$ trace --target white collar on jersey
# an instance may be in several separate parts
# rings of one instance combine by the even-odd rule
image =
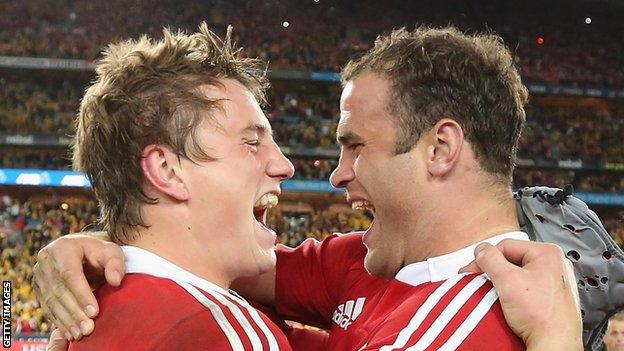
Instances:
[[[430,258],[424,261],[413,263],[405,266],[396,274],[395,279],[414,286],[428,282],[435,282],[445,280],[458,274],[458,270],[469,263],[474,259],[474,249],[480,242],[475,244],[447,254]],[[529,240],[528,236],[525,232],[515,231],[501,234],[482,241],[495,245],[504,239]]]
[[[127,245],[121,247],[125,257],[126,273],[141,273],[157,277],[170,279],[176,281],[186,282],[205,291],[217,291],[223,294],[231,295],[231,293],[215,284],[196,275],[155,254],[142,248]]]

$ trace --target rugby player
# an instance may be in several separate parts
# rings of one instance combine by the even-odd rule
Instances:
[[[122,350],[181,350],[210,349],[291,350],[286,337],[277,325],[229,288],[233,280],[240,277],[257,275],[273,269],[276,259],[274,249],[275,233],[264,225],[267,208],[276,204],[281,182],[293,176],[293,167],[273,141],[271,127],[260,107],[267,84],[260,61],[239,57],[231,42],[231,27],[223,41],[210,31],[204,22],[198,32],[190,35],[164,30],[164,39],[156,41],[148,37],[109,45],[97,68],[97,77],[82,99],[73,149],[74,167],[89,176],[102,212],[102,221],[112,241],[121,245],[128,275],[119,287],[105,286],[96,292],[100,309],[97,328],[89,338],[71,341],[69,350]],[[55,311],[56,324],[68,318],[49,301],[46,305]],[[74,327],[64,332],[77,339],[81,333]]]
[[[411,32],[399,30],[378,39],[373,49],[362,58],[349,64],[345,70],[338,139],[341,147],[339,166],[331,176],[332,185],[346,189],[352,207],[374,212],[375,220],[367,232],[332,236],[321,243],[309,240],[296,249],[277,248],[277,269],[252,280],[238,280],[236,288],[261,302],[273,305],[281,316],[331,330],[327,350],[396,349],[518,349],[581,350],[580,319],[567,264],[560,250],[553,245],[527,243],[527,235],[520,233],[510,186],[517,141],[523,124],[526,93],[507,49],[496,36],[467,36],[452,28],[438,29],[421,28]],[[78,267],[93,247],[104,244],[84,235],[78,240],[60,239],[48,247],[45,255],[59,257],[71,245],[76,254],[52,265],[48,274],[38,273],[43,286],[53,284],[55,271],[70,272],[66,283],[77,296],[56,304],[75,312],[74,320],[82,320],[84,314],[76,306],[96,307]],[[480,266],[486,272],[492,271],[495,284],[503,294],[500,299],[488,278],[477,274],[458,274],[458,270],[476,258],[478,262],[498,262]],[[96,264],[123,273],[123,263],[113,252]],[[500,252],[481,242],[496,244],[523,268],[501,263]],[[67,296],[64,283],[56,295]],[[513,289],[523,289],[526,294],[514,294]]]

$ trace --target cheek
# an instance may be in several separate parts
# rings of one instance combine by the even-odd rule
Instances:
[[[353,169],[357,179],[366,189],[370,196],[374,196],[373,192],[381,196],[400,187],[397,187],[396,170],[386,157],[375,157],[378,155],[372,154],[367,154],[365,155],[361,155],[355,160]]]
[[[363,153],[355,157],[353,164],[353,171],[358,181],[363,184],[368,184],[370,187],[369,180],[375,179],[379,172],[380,167],[382,166],[380,163],[381,160],[376,159],[375,154],[369,153]]]

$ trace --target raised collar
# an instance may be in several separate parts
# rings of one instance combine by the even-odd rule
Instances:
[[[198,276],[153,253],[141,248],[127,245],[121,247],[125,257],[126,273],[141,273],[157,277],[170,279],[177,282],[185,282],[191,285],[206,291],[217,291],[230,296],[230,292],[209,281]]]
[[[444,255],[428,258],[427,260],[406,265],[396,274],[395,279],[414,286],[428,282],[435,282],[445,280],[457,274],[459,269],[471,262],[475,258],[474,253],[475,247],[482,242],[486,242],[495,245],[504,239],[529,240],[528,236],[525,232],[515,231],[501,234],[487,239],[472,245]]]

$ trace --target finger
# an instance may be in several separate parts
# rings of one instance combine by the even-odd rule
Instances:
[[[45,312],[45,314],[50,322],[54,325],[56,331],[58,331],[63,338],[67,340],[73,340],[73,337],[69,331],[65,328],[61,326],[61,324],[51,313]]]
[[[510,239],[506,239],[495,245],[498,249],[508,261],[518,266],[523,266],[527,263],[537,258],[544,258],[556,248],[556,245],[543,243]]]
[[[73,321],[73,325],[78,327],[82,335],[89,335],[93,330],[94,321],[90,320],[80,306],[72,293],[67,289],[65,284],[61,281],[56,283],[57,287],[55,288],[57,300],[69,314]],[[60,276],[64,276],[62,272]]]
[[[58,327],[68,330],[75,339],[79,339],[82,335],[77,323],[75,322],[70,313],[60,302],[64,293],[63,290],[67,290],[61,282],[53,287],[53,293],[43,302],[56,319]]]
[[[521,269],[511,263],[510,263],[499,249],[499,248],[487,243],[480,243],[475,249],[475,261],[479,268],[490,277],[493,282],[500,281],[504,279],[511,271]]]
[[[68,349],[68,340],[64,337],[62,332],[58,329],[54,329],[51,333],[48,345],[46,349],[48,351],[64,351]]]
[[[476,262],[474,260],[470,262],[470,263],[463,267],[458,270],[458,273],[483,273],[481,269]]]
[[[55,324],[68,339],[73,338],[69,331],[69,325],[68,325],[57,318],[56,313],[50,306],[58,304],[56,300],[57,298],[54,293],[54,290],[50,282],[61,280],[57,275],[56,271],[52,269],[53,264],[49,262],[49,257],[40,253],[38,257],[39,262],[37,262],[34,268],[33,273],[34,290],[40,304],[48,318],[50,320]]]
[[[64,328],[62,324],[55,317],[52,313],[50,309],[43,300],[44,299],[39,298],[38,301],[39,305],[43,312],[45,317],[49,323],[51,323],[57,326],[58,332],[62,334],[66,338],[70,339],[72,336],[68,329]],[[32,286],[35,293],[38,297],[42,296],[39,286],[33,276]]]
[[[57,255],[53,256],[53,268],[59,273],[55,276],[59,276],[75,299],[67,299],[64,301],[70,304],[67,307],[73,315],[80,315],[76,309],[81,310],[83,315],[80,320],[86,320],[90,318],[94,318],[98,312],[98,306],[97,301],[93,293],[85,276],[83,268],[83,259],[85,259],[85,250],[79,245],[65,245],[63,255]],[[80,241],[81,245],[87,245],[84,241]]]
[[[125,260],[123,252],[119,246],[113,243],[103,242],[104,247],[99,249],[98,252],[87,256],[94,260],[89,262],[94,266],[104,268],[104,273],[107,283],[113,286],[119,286],[125,273]]]

